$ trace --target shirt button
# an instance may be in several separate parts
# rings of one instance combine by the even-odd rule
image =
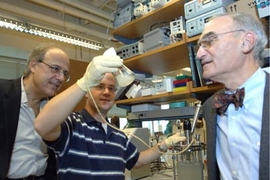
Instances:
[[[237,174],[238,173],[234,170],[233,169],[232,173],[235,177]]]

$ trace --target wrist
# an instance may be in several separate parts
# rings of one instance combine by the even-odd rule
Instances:
[[[79,88],[86,92],[88,92],[88,88],[89,89],[85,84],[84,80],[82,78],[78,80],[77,80],[76,84],[80,87]]]
[[[164,153],[167,152],[167,147],[166,143],[158,143],[157,145],[160,152]]]

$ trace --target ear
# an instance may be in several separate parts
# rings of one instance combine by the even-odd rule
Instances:
[[[242,42],[243,40],[242,45],[242,50],[244,53],[248,53],[248,52],[252,51],[253,48],[256,40],[256,35],[252,32],[247,32],[243,37]]]
[[[29,64],[29,68],[33,74],[35,71],[35,69],[38,63],[37,61],[33,59],[34,60],[31,60]]]

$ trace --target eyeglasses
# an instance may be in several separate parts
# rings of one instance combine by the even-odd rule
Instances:
[[[108,87],[104,86],[106,85],[100,84],[94,87],[94,88],[99,91],[105,91],[103,90],[108,89],[108,91],[112,93],[116,92],[117,88],[114,86],[106,86]]]
[[[62,75],[64,76],[65,82],[68,82],[70,80],[70,76],[68,71],[66,71],[62,70],[62,68],[56,65],[50,65],[40,60],[41,61],[37,61],[46,65],[50,68],[52,74],[57,75],[63,74]]]
[[[212,46],[213,42],[213,41],[217,40],[218,36],[231,33],[242,31],[245,32],[245,30],[241,29],[237,30],[235,30],[222,33],[215,34],[215,33],[203,38],[202,39],[198,41],[198,46],[203,48],[203,49],[207,50]]]

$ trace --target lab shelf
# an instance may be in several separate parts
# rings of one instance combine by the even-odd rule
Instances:
[[[124,63],[127,67],[136,72],[141,72],[147,74],[161,75],[173,71],[179,70],[190,66],[189,61],[188,47],[189,43],[196,43],[200,36],[188,37],[184,33],[183,39],[179,42],[146,52],[142,54],[124,60]],[[163,6],[143,16],[123,25],[118,28],[111,31],[112,35],[132,40],[140,38],[146,33],[150,31],[152,26],[156,23],[165,22],[169,22],[181,16],[184,16],[184,5],[186,1],[182,0],[173,0]],[[222,88],[224,86],[217,84],[195,88],[192,87],[192,82],[189,82],[187,86],[187,90],[178,92],[171,92],[142,97],[118,100],[116,101],[116,105],[121,108],[130,109],[131,105],[146,103],[163,104],[178,101],[185,101],[190,102],[200,100],[204,100],[212,94]]]
[[[157,94],[149,96],[145,96],[134,98],[125,99],[116,101],[116,105],[132,105],[144,103],[148,103],[161,104],[167,102],[171,102],[177,100],[185,100],[190,101],[192,97],[193,98],[191,94],[190,95],[190,91],[186,90],[187,91],[175,92],[171,92],[159,94]]]
[[[162,7],[155,10],[144,15],[143,16],[131,21],[131,22],[125,24],[116,29],[112,30],[110,34],[123,37],[130,39],[135,39],[142,36],[146,33],[150,31],[153,24],[153,23],[164,22],[169,22],[176,18],[180,16],[184,16],[184,5],[185,1],[183,0],[171,0],[173,1],[169,2]]]
[[[188,52],[187,46],[185,42],[185,36],[183,36],[183,40],[179,42],[172,44],[166,46],[158,49],[153,50],[137,56],[135,56],[126,60],[123,61],[126,66],[134,71],[144,72],[145,73],[159,75],[165,72],[168,72],[173,71],[177,69],[181,69],[187,67],[189,67]]]
[[[212,85],[195,88],[192,87],[192,82],[188,82],[187,86],[187,90],[183,91],[175,92],[171,92],[159,94],[152,95],[150,96],[146,96],[134,98],[125,99],[116,101],[116,105],[120,107],[124,107],[124,105],[130,106],[131,105],[146,103],[162,104],[180,100],[190,102],[198,100],[203,100],[210,95],[224,87],[223,86],[222,84],[214,84]]]

